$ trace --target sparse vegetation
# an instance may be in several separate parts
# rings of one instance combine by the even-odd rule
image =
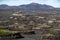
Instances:
[[[34,12],[30,11],[28,12],[28,11],[22,10],[22,12],[19,12],[19,10],[8,10],[6,11],[4,10],[4,11],[0,11],[1,14],[0,17],[1,20],[0,21],[2,21],[2,22],[0,22],[0,28],[2,28],[0,29],[0,35],[3,35],[3,34],[13,34],[13,32],[11,32],[13,29],[15,31],[17,30],[17,31],[22,31],[23,30],[23,31],[32,30],[36,31],[39,30],[38,35],[36,34],[35,36],[32,36],[35,37],[36,36],[38,38],[42,40],[53,40],[54,39],[54,40],[57,40],[58,39],[59,40],[59,37],[60,37],[60,22],[59,21],[60,21],[60,16],[58,16],[58,12],[60,13],[59,11],[51,11],[49,10],[49,11],[37,11],[36,12],[34,11]],[[19,13],[19,14],[21,14],[22,16],[14,16],[14,15],[11,15],[17,12],[17,14]],[[44,14],[43,12],[47,12],[48,14]],[[3,21],[5,21],[5,20],[10,20],[6,22],[3,22]],[[56,12],[56,14],[52,14]],[[28,14],[31,14],[31,15],[28,15]],[[36,14],[39,14],[39,15],[36,15]],[[51,13],[50,15],[49,13]],[[34,14],[33,16],[32,14]],[[11,19],[10,17],[12,17]],[[3,29],[4,27],[5,29]],[[5,14],[3,15],[3,14]],[[32,14],[31,13],[32,13]],[[43,13],[43,14],[42,14]],[[60,14],[59,14],[60,15]],[[2,16],[1,15],[2,15]],[[6,17],[5,17],[6,16]],[[2,30],[1,29],[2,29]],[[11,31],[10,30],[11,30]],[[36,35],[37,35],[37,36]]]

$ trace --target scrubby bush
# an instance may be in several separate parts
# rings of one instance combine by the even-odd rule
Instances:
[[[0,35],[8,34],[12,34],[14,33],[8,30],[0,30]]]

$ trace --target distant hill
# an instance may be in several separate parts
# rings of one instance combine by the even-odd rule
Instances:
[[[21,5],[17,6],[9,6],[4,4],[0,5],[0,9],[16,9],[21,10],[19,9],[31,10],[45,10],[52,9],[56,9],[52,6],[43,4],[34,3],[30,3],[30,4]],[[58,10],[58,9],[57,8],[57,10]],[[60,9],[59,8],[59,10],[60,10]]]

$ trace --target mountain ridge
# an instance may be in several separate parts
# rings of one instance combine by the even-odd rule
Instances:
[[[20,9],[31,10],[44,10],[55,9],[55,7],[49,5],[43,4],[33,3],[29,3],[31,4],[27,4],[16,6],[11,6],[4,4],[0,5],[0,9]]]

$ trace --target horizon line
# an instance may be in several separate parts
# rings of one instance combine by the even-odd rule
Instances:
[[[46,5],[54,7],[51,5],[39,3],[35,2],[30,2],[32,3],[27,3],[23,4],[15,5],[4,4],[0,4],[1,5],[13,6],[19,6],[23,5],[34,4],[34,3],[42,5]],[[60,8],[60,7],[56,7],[54,8]]]

